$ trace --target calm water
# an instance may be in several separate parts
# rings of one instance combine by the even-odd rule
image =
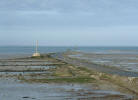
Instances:
[[[39,50],[41,53],[56,52],[62,52],[68,50],[74,50],[86,52],[90,52],[103,53],[110,53],[108,52],[113,53],[121,53],[119,52],[124,53],[130,53],[134,54],[137,53],[138,55],[138,47],[47,47],[41,46],[40,48],[39,46]],[[7,46],[3,47],[0,47],[0,54],[32,54],[35,50],[35,48],[31,46],[26,46],[22,47],[18,46]]]
[[[79,51],[84,52],[96,53],[105,54],[138,54],[138,47],[45,47],[40,46],[39,48],[39,52],[42,53],[58,52],[63,52],[67,50]],[[2,46],[4,47],[0,47],[0,58],[8,58],[16,56],[16,57],[20,57],[25,56],[32,55],[33,52],[34,54],[35,48],[32,46],[23,46],[25,47],[21,46],[23,47],[19,46],[4,46],[6,47]]]
[[[131,100],[132,96],[122,94],[118,92],[113,91],[95,90],[94,90],[92,85],[86,84],[43,84],[35,83],[31,84],[25,83],[21,83],[17,81],[10,79],[0,79],[0,96],[2,99],[3,100],[112,100],[127,100],[127,99]],[[115,99],[111,99],[115,96],[117,97]],[[108,96],[113,97],[110,99],[109,97],[108,99]],[[120,96],[122,97],[119,97]]]

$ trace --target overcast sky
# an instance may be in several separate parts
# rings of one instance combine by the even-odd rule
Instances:
[[[0,0],[0,46],[7,45],[33,45],[35,40],[39,40],[39,45],[52,46],[138,46],[138,0]]]

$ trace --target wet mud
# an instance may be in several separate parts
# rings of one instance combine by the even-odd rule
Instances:
[[[4,100],[134,100],[134,99],[133,95],[124,93],[119,91],[116,90],[118,89],[113,89],[113,87],[109,86],[108,85],[106,89],[104,84],[106,84],[105,80],[100,81],[100,79],[101,78],[105,79],[105,75],[97,78],[93,75],[99,75],[95,72],[89,70],[75,65],[69,64],[60,59],[54,58],[49,56],[45,56],[38,58],[27,58],[17,59],[1,60],[0,63],[0,97]],[[103,82],[103,83],[102,86],[100,82]],[[52,65],[47,65],[47,64],[51,64]]]

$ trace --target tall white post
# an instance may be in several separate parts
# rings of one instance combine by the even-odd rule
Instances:
[[[36,53],[38,53],[38,39],[36,42]]]
[[[33,55],[35,57],[41,56],[40,55],[40,53],[38,53],[38,41],[36,41],[36,45],[35,52]]]

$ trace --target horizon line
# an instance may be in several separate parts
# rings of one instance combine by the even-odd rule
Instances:
[[[138,45],[40,45],[37,47],[138,47]],[[16,47],[14,46],[19,47],[36,47],[33,45],[0,45],[0,47]]]

